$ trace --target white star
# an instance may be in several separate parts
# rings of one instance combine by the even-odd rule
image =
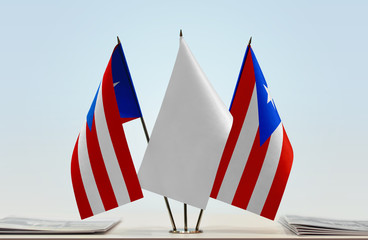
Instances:
[[[270,94],[269,90],[265,84],[264,87],[267,93],[267,104],[270,102],[272,102],[273,107],[275,108],[274,102]]]
[[[114,87],[120,83],[120,80],[119,82],[113,83],[113,85]]]

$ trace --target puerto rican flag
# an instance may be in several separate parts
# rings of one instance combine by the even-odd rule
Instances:
[[[88,113],[86,121],[81,130],[74,148],[71,164],[71,174],[74,192],[80,215],[82,219],[86,218],[136,200],[143,197],[142,192],[134,166],[127,142],[122,124],[126,122],[142,116],[139,104],[132,81],[121,44],[120,43],[115,47],[101,82]]]
[[[273,220],[276,214],[290,173],[293,160],[293,151],[264,77],[259,65],[250,45],[248,45],[231,104],[230,111],[233,117],[233,125],[223,153],[211,194],[211,197],[252,212]]]

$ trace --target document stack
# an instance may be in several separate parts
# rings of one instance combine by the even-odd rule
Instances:
[[[368,221],[342,220],[328,219],[324,218],[308,217],[291,215],[287,215],[280,218],[279,220],[282,225],[297,235],[342,235],[359,236],[368,235]]]
[[[15,217],[8,217],[0,219],[0,234],[66,234],[83,234],[102,233],[107,231],[119,223],[119,220],[100,220],[76,221],[54,220],[33,218]]]

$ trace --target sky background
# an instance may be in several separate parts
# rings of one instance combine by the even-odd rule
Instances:
[[[70,178],[70,161],[75,142],[116,42],[116,36],[120,37],[149,132],[153,128],[174,64],[179,45],[179,30],[183,29],[184,36],[195,57],[225,104],[229,107],[249,37],[253,37],[252,46],[261,67],[294,150],[294,164],[278,215],[292,214],[368,220],[368,143],[367,80],[368,31],[368,1],[216,1],[0,1],[0,117],[0,217],[11,214],[32,216],[57,217],[61,214],[75,219],[79,218]],[[145,198],[98,216],[108,217],[112,214],[122,215],[130,213],[167,213],[161,196],[144,191]],[[139,168],[146,146],[144,135],[139,120],[124,125],[136,168]],[[252,214],[210,198],[206,213]],[[172,201],[174,212],[182,211],[182,205]]]

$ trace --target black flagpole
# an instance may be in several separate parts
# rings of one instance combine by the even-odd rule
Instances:
[[[184,203],[184,231],[187,232],[188,231],[187,216],[187,204]]]
[[[168,199],[165,195],[164,197],[165,203],[169,214],[173,230],[174,231],[176,231],[177,230],[173,216],[171,210],[168,200]],[[146,125],[144,120],[143,115],[140,118],[147,142],[148,143],[149,143],[149,139],[150,140]],[[121,44],[119,37],[117,36],[118,45],[119,44]]]
[[[205,210],[201,209],[198,217],[197,223],[195,229],[197,231],[199,231],[199,228],[201,220],[203,213],[203,211]]]
[[[188,231],[187,218],[187,205],[188,204],[184,203],[184,232],[187,232]],[[180,29],[180,32],[179,35],[181,39],[183,37],[182,30],[183,29]]]
[[[169,214],[173,230],[174,231],[176,231],[177,230],[173,216],[171,210],[169,202],[167,197],[165,195],[164,197],[165,203]],[[149,141],[149,136],[146,126],[143,116],[142,114],[141,121],[144,131],[146,138],[148,144]]]
[[[203,211],[205,210],[201,209],[199,214],[195,230],[198,231],[199,231],[199,228],[201,220],[203,213]],[[250,46],[252,41],[252,37],[250,37],[248,44],[248,46]],[[182,36],[182,34],[180,31],[180,36]]]
[[[185,232],[188,231],[187,222],[187,204],[184,203],[184,230]],[[200,232],[199,228],[201,220],[203,213],[203,211],[205,210],[201,209],[198,217],[197,223],[195,229],[196,232]],[[179,36],[182,37],[183,37],[183,34],[181,29],[180,28],[180,32]]]

